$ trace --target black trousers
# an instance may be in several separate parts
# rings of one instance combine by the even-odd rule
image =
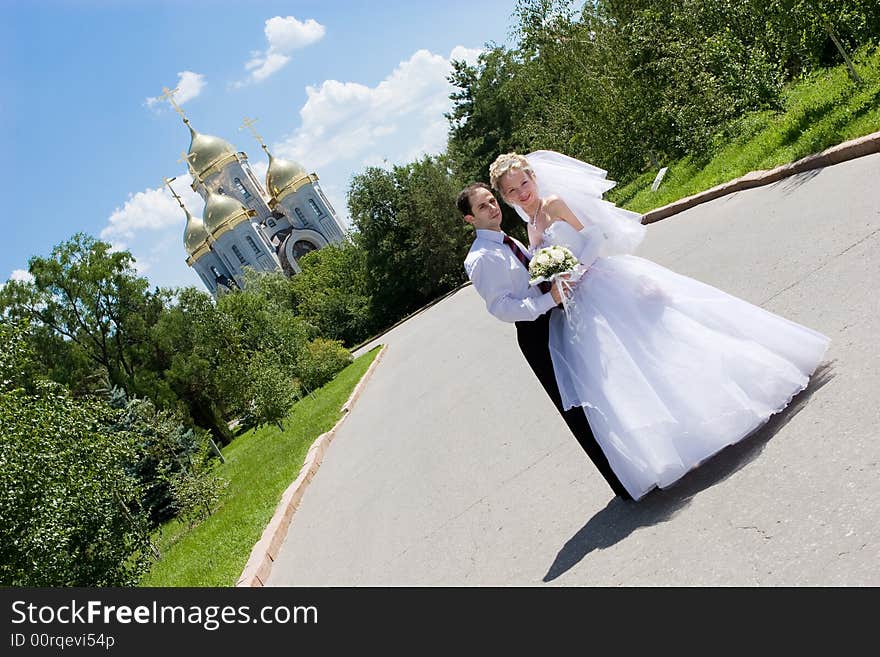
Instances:
[[[533,321],[525,321],[515,322],[518,344],[526,360],[576,439],[615,493],[623,499],[631,500],[631,497],[613,471],[604,453],[595,438],[582,407],[577,407],[564,411],[560,394],[554,372],[549,347],[549,321],[552,310]]]

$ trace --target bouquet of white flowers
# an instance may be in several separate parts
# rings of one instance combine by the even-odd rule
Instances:
[[[552,282],[560,275],[574,272],[579,263],[577,259],[569,249],[563,246],[550,246],[539,249],[529,263],[530,285],[546,281]]]
[[[581,277],[586,270],[571,251],[564,246],[557,245],[541,248],[535,253],[529,264],[530,285],[546,281],[558,286],[561,293],[561,301],[567,321],[572,328],[572,340],[577,340],[579,334],[574,325],[575,321],[572,312],[574,305],[574,301],[568,297],[573,286]]]

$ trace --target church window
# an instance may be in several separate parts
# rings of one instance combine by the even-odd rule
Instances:
[[[267,225],[270,227],[275,227],[276,225],[276,223],[273,218],[271,218],[271,217],[267,219]]]
[[[224,190],[222,186],[219,186],[217,192],[218,194],[223,195],[225,194]]]
[[[249,234],[245,238],[248,243],[252,248],[255,254],[258,255],[260,254],[260,250],[253,239]]]
[[[332,206],[320,187],[315,184],[315,189],[318,194],[324,205],[332,210]]]
[[[313,199],[308,199],[308,202],[310,206],[314,212],[316,216],[320,217],[324,214],[323,212],[315,202]]]
[[[297,217],[298,217],[304,224],[306,220],[304,215],[302,211],[298,207],[294,209]]]
[[[243,196],[244,200],[248,200],[253,197],[243,185],[240,179],[237,177],[234,178],[234,182],[240,194]]]
[[[242,265],[248,264],[247,263],[247,262],[243,256],[237,245],[232,245],[232,249],[234,253],[237,257]]]

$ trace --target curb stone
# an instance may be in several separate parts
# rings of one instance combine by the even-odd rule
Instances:
[[[308,451],[298,476],[294,481],[283,493],[272,518],[265,528],[260,539],[253,547],[249,559],[235,585],[237,587],[262,587],[268,578],[274,561],[286,537],[291,521],[307,487],[317,471],[323,459],[325,453],[337,430],[348,416],[353,405],[361,393],[366,382],[370,377],[387,350],[387,345],[383,345],[373,361],[341,408],[342,416],[329,431],[320,435],[313,443]]]
[[[836,145],[820,152],[772,169],[753,171],[733,180],[645,213],[642,218],[642,224],[649,224],[666,218],[700,204],[734,192],[769,184],[790,176],[875,153],[880,152],[880,131]]]

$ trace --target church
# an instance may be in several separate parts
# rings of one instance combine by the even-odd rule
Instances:
[[[181,115],[191,134],[191,142],[185,158],[193,179],[192,188],[206,201],[202,219],[194,217],[184,206],[179,196],[171,190],[186,215],[184,243],[188,256],[186,261],[196,272],[212,294],[231,289],[243,289],[245,285],[244,268],[249,267],[259,272],[282,271],[289,277],[301,271],[298,260],[308,252],[345,239],[345,233],[333,208],[321,189],[317,175],[297,163],[273,157],[261,139],[257,136],[270,161],[263,186],[250,168],[246,154],[238,151],[224,139],[197,132],[173,101],[172,93],[166,90],[166,95]]]

